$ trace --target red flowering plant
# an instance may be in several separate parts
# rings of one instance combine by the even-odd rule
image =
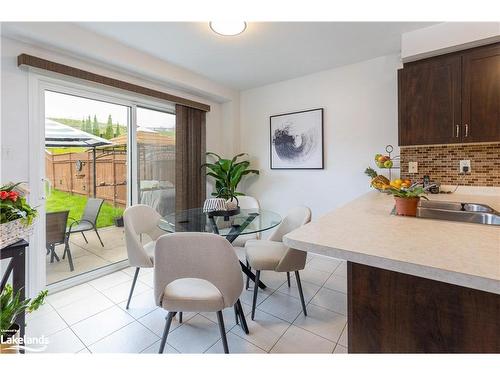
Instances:
[[[25,195],[27,191],[19,186],[21,183],[13,184],[13,183],[0,187],[0,224],[8,223],[15,220],[20,219],[23,224],[27,226],[31,225],[37,214],[36,209],[32,208],[26,201]]]

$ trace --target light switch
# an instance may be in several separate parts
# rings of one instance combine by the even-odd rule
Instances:
[[[409,162],[408,167],[409,173],[418,173],[418,162]]]

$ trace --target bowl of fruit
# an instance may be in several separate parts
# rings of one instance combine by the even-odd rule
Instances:
[[[374,158],[378,168],[384,168],[388,169],[393,167],[394,163],[390,156],[386,155],[378,154],[376,154]]]
[[[390,180],[386,177],[377,173],[373,168],[367,167],[364,174],[368,175],[371,179],[371,186],[376,189],[380,191],[384,191],[390,188]]]
[[[391,180],[384,176],[379,174],[372,168],[369,167],[365,169],[365,174],[371,178],[371,186],[376,189],[383,192],[388,192],[392,189],[399,190],[404,189],[408,189],[412,187],[412,181],[409,179],[403,179],[399,178]]]
[[[407,189],[411,187],[412,183],[410,179],[404,179],[398,178],[393,180],[389,182],[390,187],[397,189]]]

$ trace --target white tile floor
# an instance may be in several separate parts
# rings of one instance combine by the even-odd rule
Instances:
[[[264,291],[260,291],[255,320],[251,320],[249,316],[253,284],[241,297],[250,332],[247,336],[235,322],[233,308],[224,310],[224,316],[230,352],[235,353],[347,353],[346,294],[346,262],[310,254],[305,269],[301,274],[308,314],[307,318],[303,316],[294,277],[292,287],[288,288],[285,274],[262,272],[262,279],[269,287]],[[125,306],[134,270],[129,268],[49,296],[45,305],[27,319],[27,335],[34,336],[46,335],[50,342],[47,352],[157,353],[165,321],[166,312],[154,305],[152,270],[142,269],[129,310]],[[219,353],[223,352],[215,313],[184,313],[183,325],[173,321],[165,353]],[[243,248],[236,250],[241,259]]]

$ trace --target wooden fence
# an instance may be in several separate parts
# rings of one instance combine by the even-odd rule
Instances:
[[[94,196],[93,187],[93,154],[91,150],[86,152],[75,153],[53,154],[46,152],[45,160],[46,178],[50,181],[52,189],[58,190],[90,197]],[[103,199],[117,207],[125,207],[127,202],[127,156],[125,150],[106,150],[96,149],[96,197]],[[175,153],[172,149],[164,146],[138,145],[138,160],[139,164],[138,177],[139,181],[151,180],[158,181],[168,181],[175,185]]]
[[[53,155],[47,152],[45,161],[46,171],[46,177],[51,183],[51,188],[58,190],[90,197],[94,195],[93,188],[94,184],[93,177],[93,154],[91,150],[89,152],[57,154]],[[123,152],[108,152],[101,150],[96,150],[96,197],[101,198],[118,207],[124,207],[127,202],[126,198],[127,186],[126,154]]]

